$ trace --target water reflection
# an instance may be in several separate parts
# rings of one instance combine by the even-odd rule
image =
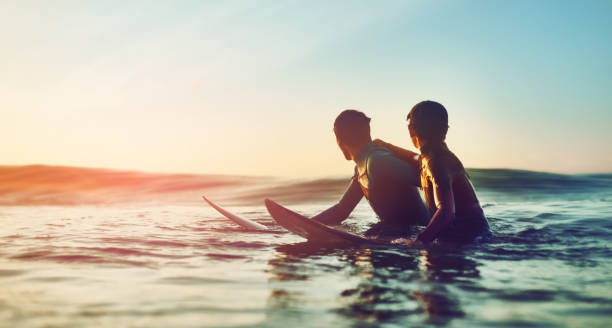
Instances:
[[[355,326],[372,326],[385,323],[402,324],[431,324],[441,326],[447,325],[454,319],[464,317],[458,290],[478,288],[474,284],[479,278],[478,263],[466,257],[461,250],[433,248],[426,250],[387,248],[350,248],[342,249],[319,246],[306,242],[276,247],[277,253],[268,263],[269,282],[272,288],[268,301],[268,310],[275,320],[288,320],[277,316],[290,313],[293,319],[303,316],[312,318],[313,311],[332,311],[346,324],[347,319]],[[317,306],[316,301],[325,303]]]

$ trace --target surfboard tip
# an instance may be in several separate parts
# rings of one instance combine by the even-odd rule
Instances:
[[[270,208],[271,207],[279,205],[270,199],[266,198],[264,200],[265,205],[269,210]]]

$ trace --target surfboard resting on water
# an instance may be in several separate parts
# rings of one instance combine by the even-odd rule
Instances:
[[[268,227],[259,223],[238,216],[222,208],[204,196],[201,197],[212,207],[224,216],[229,219],[241,226],[247,229],[254,230],[268,230]]]
[[[386,244],[388,243],[374,239],[370,239],[354,234],[330,227],[296,213],[282,206],[271,200],[266,199],[265,204],[268,211],[278,224],[290,231],[303,237],[311,241],[321,241],[333,243],[338,242],[357,244]]]
[[[305,217],[282,206],[271,200],[266,199],[265,204],[270,214],[279,225],[292,232],[313,242],[356,244],[387,244],[378,240],[365,238],[361,236],[331,227]],[[201,196],[205,201],[225,217],[247,229],[258,231],[270,230],[269,228],[263,225],[248,219],[240,217],[224,209],[204,196]]]

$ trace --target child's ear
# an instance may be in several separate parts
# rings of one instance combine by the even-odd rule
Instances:
[[[420,146],[419,138],[415,135],[411,135],[411,140],[414,146],[418,149],[422,148]]]

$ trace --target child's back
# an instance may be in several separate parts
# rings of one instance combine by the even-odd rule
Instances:
[[[488,229],[488,224],[481,208],[473,187],[461,162],[448,148],[445,142],[446,135],[448,128],[448,115],[446,109],[441,104],[431,101],[423,101],[413,107],[408,116],[410,135],[414,145],[420,150],[421,185],[424,191],[428,207],[432,214],[430,221],[427,226],[419,235],[417,240],[426,243],[435,240],[464,243],[472,241],[480,234]],[[409,151],[378,140],[376,143],[391,150],[397,157],[410,159],[413,153]]]
[[[469,179],[468,175],[459,159],[449,150],[444,142],[437,144],[428,144],[422,147],[420,159],[421,167],[421,183],[430,211],[435,214],[443,200],[437,198],[445,189],[450,190],[454,207],[454,217],[435,237],[442,241],[461,242],[470,242],[483,231],[487,229],[488,225],[473,187]]]

